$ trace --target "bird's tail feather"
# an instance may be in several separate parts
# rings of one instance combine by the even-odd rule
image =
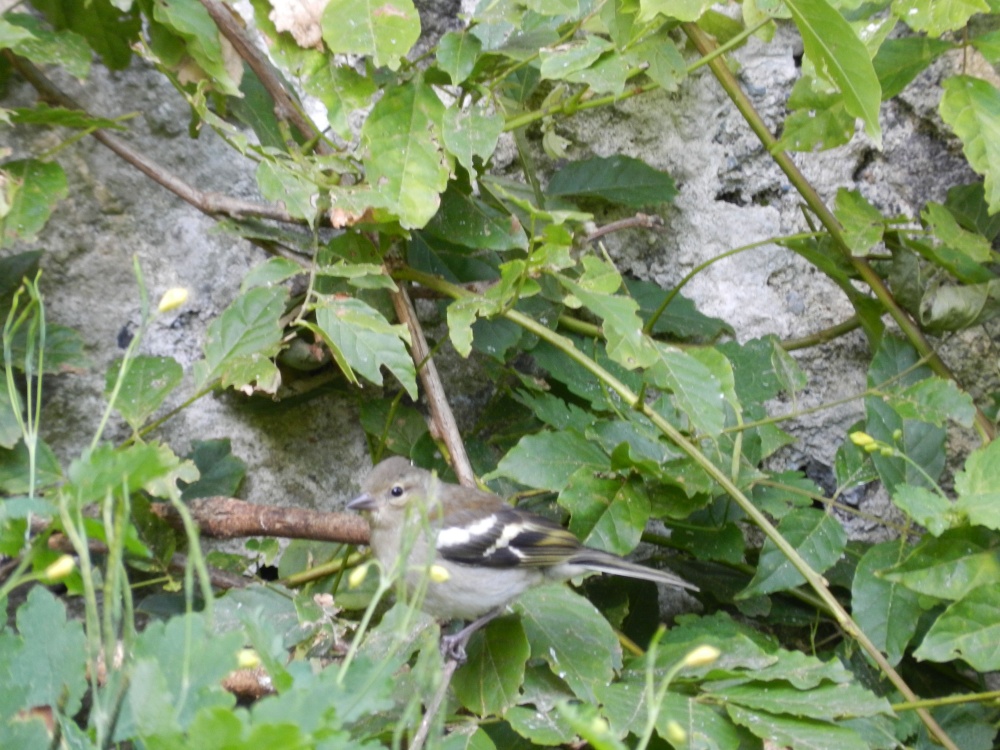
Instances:
[[[567,563],[581,566],[594,571],[665,584],[698,592],[698,587],[670,572],[648,567],[631,562],[612,554],[593,549],[585,548],[575,555]]]

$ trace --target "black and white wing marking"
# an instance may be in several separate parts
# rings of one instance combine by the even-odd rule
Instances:
[[[458,563],[501,568],[524,566],[549,566],[561,563],[581,549],[582,545],[572,533],[546,518],[512,508],[495,509],[486,515],[472,511],[463,511],[452,515],[438,533],[436,543],[438,553],[447,560]]]

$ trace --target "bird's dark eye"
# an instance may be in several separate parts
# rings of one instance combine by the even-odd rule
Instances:
[[[390,493],[392,496],[397,498],[402,496],[404,493],[403,487],[399,485],[396,485],[391,488]]]

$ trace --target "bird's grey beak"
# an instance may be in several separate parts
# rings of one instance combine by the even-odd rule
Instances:
[[[345,507],[349,510],[358,511],[372,511],[376,509],[376,500],[368,493],[363,493],[348,503]]]

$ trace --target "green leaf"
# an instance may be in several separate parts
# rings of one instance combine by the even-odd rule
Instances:
[[[138,43],[142,20],[136,5],[129,9],[116,7],[108,0],[95,0],[82,4],[73,0],[39,0],[31,4],[43,13],[52,25],[59,31],[69,29],[84,37],[93,51],[100,55],[105,66],[113,70],[123,70],[129,65],[132,53],[131,44]]]
[[[55,127],[65,127],[89,130],[99,128],[123,131],[128,129],[118,121],[106,118],[94,117],[80,110],[57,107],[51,107],[41,102],[30,108],[10,108],[11,122],[15,124],[44,125]]]
[[[531,10],[546,16],[557,16],[568,15],[572,17],[576,16],[579,12],[579,0],[525,0],[524,5]]]
[[[565,80],[574,83],[584,84],[596,93],[620,95],[624,90],[629,73],[629,67],[625,60],[617,52],[611,51],[605,53],[590,67],[566,75]]]
[[[8,12],[3,15],[0,33],[8,42],[13,52],[39,65],[57,65],[76,78],[82,80],[89,75],[92,54],[86,39],[73,31],[53,32],[47,28],[41,19],[28,15]],[[24,36],[24,31],[28,32],[28,36]]]
[[[979,672],[988,672],[1000,669],[1000,587],[995,582],[972,589],[964,598],[948,607],[937,619],[914,654],[917,659],[941,662],[962,659]]]
[[[859,625],[879,650],[883,651],[892,665],[898,664],[915,633],[920,611],[917,594],[897,582],[891,581],[881,576],[881,572],[896,565],[907,550],[899,541],[889,541],[871,547],[859,561],[852,585],[851,600],[852,612]]]
[[[884,216],[856,190],[849,191],[841,187],[837,193],[834,212],[843,227],[844,240],[855,257],[865,257],[877,243],[881,242],[884,229]]]
[[[956,511],[952,502],[938,494],[925,488],[903,484],[897,486],[892,494],[892,499],[895,505],[905,512],[909,517],[927,529],[930,534],[937,536],[953,526],[960,520],[961,514]]]
[[[81,334],[72,328],[52,323],[47,323],[44,351],[44,373],[62,373],[85,370],[90,366],[84,352],[85,345]],[[17,331],[11,345],[14,367],[24,370],[30,327],[24,326]]]
[[[158,0],[153,6],[153,18],[184,40],[187,52],[197,64],[212,80],[222,93],[236,97],[241,96],[238,78],[234,78],[226,64],[228,56],[224,54],[219,31],[205,7],[197,0]],[[242,66],[237,66],[238,75],[242,75]]]
[[[794,400],[797,394],[805,388],[808,383],[808,377],[801,369],[795,359],[782,346],[776,346],[772,348],[771,360],[773,370],[781,385],[782,391]]]
[[[621,664],[621,648],[611,627],[590,602],[563,585],[550,585],[532,589],[524,593],[513,606],[520,614],[533,657],[544,660],[556,675],[565,681],[580,699],[590,702],[596,701],[595,688],[610,681]]]
[[[542,432],[522,437],[516,446],[501,459],[495,471],[483,478],[489,480],[499,477],[507,477],[527,486],[556,491],[563,490],[577,471],[586,467],[596,473],[610,468],[610,461],[607,455],[591,441],[571,429],[557,432]]]
[[[969,184],[956,186],[949,189],[945,203],[946,207],[956,219],[961,227],[967,230],[981,235],[991,242],[1000,234],[1000,216],[990,216],[985,199],[984,187],[982,181]]]
[[[921,467],[932,478],[939,476],[945,461],[943,446],[945,434],[943,429],[923,422],[905,420],[880,397],[867,397],[865,401],[867,416],[865,431],[877,440],[893,445]],[[868,384],[871,389],[879,389],[881,385],[890,382],[900,387],[908,387],[931,375],[929,368],[919,365],[917,353],[908,342],[887,334],[881,341],[869,368]],[[884,456],[878,451],[870,456],[883,482],[891,494],[900,483],[928,487],[928,482],[924,475],[909,463],[896,456]],[[897,430],[902,430],[902,436],[898,441],[894,436]]]
[[[676,92],[687,75],[687,63],[676,44],[665,31],[650,36],[636,46],[629,49],[626,58],[631,65],[647,65],[645,73],[666,92]]]
[[[16,416],[24,411],[19,400],[15,409],[7,388],[0,388],[0,448],[8,450],[13,448],[21,439],[22,435],[21,429]]]
[[[459,702],[466,708],[481,716],[492,714],[501,714],[518,701],[520,687],[524,677],[525,664],[530,654],[530,648],[520,621],[512,617],[505,617],[492,621],[486,629],[476,634],[470,642],[467,650],[468,660],[454,675],[451,685]]]
[[[701,560],[717,561],[737,565],[745,563],[745,541],[740,527],[736,523],[728,522],[718,527],[696,528],[692,527],[672,529],[671,542]]]
[[[306,92],[316,97],[325,105],[331,128],[340,136],[348,141],[353,137],[349,116],[353,112],[368,106],[377,88],[372,79],[362,75],[347,65],[336,65],[325,56],[317,56],[319,62],[303,79],[303,85]]]
[[[560,746],[570,743],[577,735],[560,713],[552,710],[543,710],[519,705],[512,707],[504,714],[504,718],[519,735],[531,741],[536,745],[553,746]]]
[[[844,726],[810,719],[793,717],[746,709],[735,705],[728,705],[726,709],[729,715],[736,724],[744,727],[758,737],[779,746],[815,750],[823,748],[836,748],[840,750],[870,750],[869,746],[854,730]]]
[[[793,510],[784,517],[778,526],[778,531],[796,550],[799,554],[815,571],[822,573],[838,561],[846,546],[847,536],[841,524],[830,514],[811,508]],[[739,598],[785,590],[801,585],[805,580],[773,542],[767,539],[761,551],[757,569],[751,583],[740,593]]]
[[[292,160],[276,159],[260,161],[256,171],[256,179],[263,197],[284,207],[292,216],[306,220],[311,224],[316,220],[318,209],[317,201],[319,190],[317,186],[303,175],[301,167]]]
[[[853,136],[855,120],[845,109],[843,94],[828,90],[813,77],[804,75],[794,85],[787,104],[792,113],[786,119],[780,140],[772,147],[772,151],[784,150],[811,151],[817,148],[828,149],[848,143]]]
[[[854,682],[814,686],[807,690],[800,690],[788,685],[754,680],[741,684],[708,688],[711,694],[718,695],[725,704],[736,704],[751,709],[778,714],[785,714],[814,719],[832,721],[836,719],[878,715],[893,716],[891,706],[884,697],[879,697]]]
[[[1000,579],[1000,551],[991,547],[992,543],[982,529],[964,527],[943,532],[939,537],[926,539],[913,549],[902,563],[882,575],[888,580],[900,583],[915,592],[947,601],[959,600],[974,588],[985,585],[995,585]]]
[[[27,494],[39,488],[54,485],[62,481],[63,477],[62,468],[54,452],[44,440],[39,439],[34,458],[36,475],[34,488],[29,484],[31,459],[24,441],[19,439],[11,450],[0,450],[0,490],[11,495]],[[21,433],[18,428],[18,439]]]
[[[166,445],[155,443],[133,444],[117,450],[109,445],[101,445],[72,462],[68,473],[71,484],[66,488],[67,496],[80,503],[102,500],[109,494],[119,498],[124,491],[132,493],[142,489],[156,496],[166,496],[164,484],[175,485],[177,480],[194,481],[198,475],[193,466],[182,462]]]
[[[929,202],[921,213],[921,218],[933,232],[935,237],[943,244],[966,258],[973,263],[986,263],[992,259],[992,250],[990,240],[977,233],[968,231],[960,227],[956,219],[946,207],[937,203]],[[971,278],[970,281],[979,282],[988,280],[992,277],[991,273],[982,278]]]
[[[388,66],[392,71],[398,68],[401,58],[407,54],[419,37],[421,28],[419,16],[411,0],[330,0],[322,14],[322,32],[324,40],[332,52],[340,54],[346,53],[372,56],[375,66]]]
[[[638,208],[654,204],[671,202],[677,194],[676,184],[669,175],[651,167],[640,160],[630,157],[617,155],[610,157],[597,157],[568,164],[553,175],[545,191],[547,195],[557,197],[575,197],[597,199],[626,206]]]
[[[364,160],[367,184],[378,189],[379,196],[388,200],[388,206],[397,214],[403,228],[419,228],[426,224],[436,212],[440,204],[440,194],[445,190],[450,172],[449,160],[440,149],[440,129],[444,106],[433,90],[418,77],[402,85],[390,88],[373,108],[362,129],[362,140],[367,152]],[[327,6],[327,17],[335,3]]]
[[[208,326],[204,347],[206,359],[195,364],[195,379],[200,389],[211,380],[219,378],[223,387],[232,386],[241,390],[256,382],[259,390],[274,393],[280,377],[271,359],[281,348],[282,331],[279,321],[284,312],[288,293],[282,286],[252,289],[239,295],[227,309]]]
[[[785,0],[785,6],[789,9],[803,39],[805,53],[818,69],[825,71],[842,92],[847,113],[864,120],[866,132],[880,149],[882,143],[881,130],[878,120],[881,92],[880,85],[866,48],[843,16],[824,0]]]
[[[971,76],[961,75],[945,79],[942,84],[944,91],[939,108],[942,119],[950,125],[963,144],[963,151],[973,169],[985,177],[984,188],[990,216],[1000,211],[1000,112],[1000,92],[988,82]]]
[[[965,514],[971,523],[983,526],[995,530],[1000,530],[1000,514],[997,509],[1000,505],[1000,447],[995,440],[972,452],[966,461],[965,468],[955,476],[955,488],[958,495],[955,510]]]
[[[572,474],[566,486],[560,493],[558,503],[571,513],[569,529],[587,545],[622,555],[628,554],[637,546],[650,514],[650,503],[642,482],[631,479],[595,477],[592,468],[583,467]]]
[[[553,47],[544,47],[539,50],[540,70],[542,78],[559,80],[568,78],[569,75],[586,69],[595,63],[602,54],[613,47],[610,43],[595,35]]]
[[[558,276],[559,280],[589,311],[603,319],[602,331],[607,341],[607,353],[615,361],[630,370],[651,365],[657,360],[656,350],[651,341],[643,332],[641,322],[637,314],[639,305],[627,296],[615,294],[621,284],[621,277],[611,264],[592,256],[585,256],[583,260],[585,271],[578,282],[562,275]]]
[[[1000,280],[993,280],[986,283],[967,285],[944,284],[930,287],[921,300],[919,314],[921,324],[929,331],[937,333],[964,329],[990,320],[1000,313]]]
[[[963,28],[974,14],[991,12],[988,4],[983,0],[947,0],[947,2],[938,2],[934,0],[894,0],[891,11],[914,31],[925,32],[933,37],[939,37],[946,32]]]
[[[655,341],[657,359],[647,372],[647,376],[656,387],[671,391],[676,406],[688,419],[693,427],[706,435],[713,436],[720,434],[725,422],[724,401],[720,382],[705,365],[680,349]]]
[[[886,401],[903,419],[918,420],[941,427],[950,419],[967,428],[971,428],[975,415],[975,406],[970,395],[960,390],[954,380],[940,378],[934,376],[920,381],[901,390],[892,390],[885,394]]]
[[[243,460],[232,454],[231,443],[229,438],[210,440],[196,440],[192,442],[192,448],[187,458],[193,461],[201,476],[197,481],[184,487],[181,499],[188,501],[197,498],[217,496],[231,497],[235,495],[246,474],[246,465]]]
[[[472,248],[500,251],[515,249],[527,250],[529,240],[516,215],[502,212],[479,199],[463,193],[453,182],[442,197],[440,209],[423,230],[427,235]]]
[[[412,398],[417,398],[416,370],[406,347],[409,343],[409,331],[404,325],[392,325],[376,310],[358,299],[338,295],[322,298],[316,307],[316,328],[332,351],[335,359],[348,378],[354,380],[352,371],[356,371],[371,382],[382,385],[381,367],[385,366],[400,382]]]
[[[19,709],[48,706],[67,716],[73,717],[80,709],[82,697],[87,691],[86,665],[87,649],[82,624],[79,620],[67,620],[65,606],[43,587],[36,586],[31,589],[24,604],[17,609],[16,620],[21,644],[14,657],[6,666],[4,681],[13,686],[18,686],[16,698]]]
[[[658,309],[669,294],[674,295],[653,326],[653,334],[667,334],[682,341],[705,343],[713,341],[726,333],[733,333],[733,329],[723,320],[705,315],[697,310],[693,302],[680,293],[675,294],[651,282],[625,277],[624,282],[629,295],[639,303],[641,315],[645,324],[652,315]]]
[[[887,100],[897,95],[921,72],[925,69],[939,56],[954,46],[951,42],[926,37],[910,36],[885,41],[880,47],[872,62],[881,86],[883,100]]]
[[[456,157],[461,165],[471,172],[475,171],[474,157],[478,157],[485,162],[493,155],[503,129],[503,116],[498,113],[488,114],[483,108],[476,106],[466,108],[450,107],[445,111],[442,120],[443,141],[447,150]]]
[[[639,21],[650,21],[658,14],[684,22],[693,22],[698,20],[707,9],[714,4],[710,0],[640,0],[639,4],[640,10]]]
[[[180,382],[183,376],[183,369],[177,361],[170,357],[159,357],[140,355],[131,359],[114,406],[134,430],[138,430],[159,407]],[[113,362],[106,375],[105,396],[109,398],[120,377],[122,360]]]
[[[453,85],[459,85],[469,77],[482,50],[482,45],[479,39],[467,31],[463,32],[450,31],[442,36],[437,46],[437,58],[440,68],[448,74]]]
[[[278,257],[272,257],[263,263],[253,267],[244,277],[239,291],[245,292],[252,288],[274,286],[286,280],[306,272],[302,265],[290,259]]]
[[[217,707],[231,710],[235,702],[234,697],[223,689],[222,681],[236,666],[237,651],[245,644],[245,635],[237,630],[222,634],[212,632],[201,614],[193,613],[175,617],[166,622],[151,622],[138,637],[132,651],[135,659],[127,696],[123,709],[123,722],[127,727],[132,721],[140,734],[153,735],[182,731],[188,727],[199,710]]]
[[[6,195],[0,197],[0,206],[5,202],[10,206],[5,215],[0,212],[0,247],[7,246],[15,240],[32,240],[45,225],[58,203],[68,195],[66,175],[58,163],[27,159],[5,163],[0,170],[0,176],[8,182],[6,186],[0,180],[0,188],[4,188]]]

